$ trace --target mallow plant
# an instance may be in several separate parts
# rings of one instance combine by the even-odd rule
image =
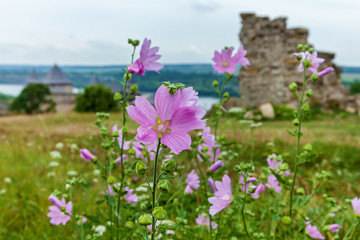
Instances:
[[[310,103],[314,93],[309,86],[311,82],[320,81],[323,76],[332,72],[333,68],[322,69],[320,64],[324,61],[311,46],[298,44],[298,52],[293,55],[299,62],[298,71],[302,73],[302,81],[291,83],[289,87],[298,102],[298,108],[294,110],[293,130],[287,132],[295,138],[294,155],[279,152],[270,148],[259,155],[254,155],[255,147],[245,148],[251,159],[244,158],[240,151],[242,145],[219,131],[220,120],[226,110],[223,105],[231,98],[225,90],[227,82],[233,79],[237,64],[247,69],[251,65],[242,46],[235,53],[233,48],[226,47],[221,52],[215,51],[213,69],[224,76],[222,81],[212,82],[219,97],[212,121],[207,120],[206,112],[198,103],[198,92],[192,86],[166,81],[156,89],[153,106],[146,98],[135,96],[138,89],[137,85],[127,86],[133,75],[145,76],[147,71],[159,72],[162,68],[158,47],[151,47],[151,40],[145,38],[141,46],[139,58],[135,60],[135,52],[141,41],[129,39],[129,43],[133,48],[130,64],[124,69],[123,92],[114,94],[114,98],[122,106],[121,119],[113,126],[109,125],[110,113],[98,113],[95,125],[100,129],[100,146],[84,146],[79,152],[79,157],[101,176],[102,181],[98,183],[96,198],[89,201],[88,191],[95,185],[85,177],[72,177],[66,181],[62,190],[56,189],[49,195],[49,216],[51,225],[63,225],[77,239],[268,239],[358,239],[360,204],[359,196],[332,196],[325,191],[334,179],[333,172],[317,169],[314,176],[299,176],[299,169],[310,166],[305,164],[319,158],[315,147],[301,142],[304,121],[311,113]],[[129,129],[129,119],[139,125],[137,129]],[[86,207],[87,204],[97,205],[95,209]]]

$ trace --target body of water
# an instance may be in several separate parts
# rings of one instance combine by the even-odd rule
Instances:
[[[7,84],[0,84],[0,93],[16,97],[17,96],[19,95],[25,86],[26,85]],[[218,98],[210,97],[199,97],[199,99],[198,104],[202,106],[205,110],[210,110],[213,105],[219,101]],[[75,94],[82,90],[81,89],[75,88],[74,89],[73,87],[73,91]]]

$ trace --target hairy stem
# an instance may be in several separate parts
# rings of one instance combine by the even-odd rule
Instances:
[[[152,214],[153,212],[155,207],[156,201],[155,203],[156,198],[156,194],[157,176],[157,166],[159,151],[161,143],[159,137],[158,142],[158,144],[155,157],[154,169],[153,182],[152,199]],[[151,240],[154,240],[155,232],[155,218],[156,217],[152,216],[152,229]]]
[[[302,91],[301,95],[299,108],[298,110],[299,122],[297,132],[297,143],[295,160],[294,173],[291,189],[290,198],[290,202],[289,215],[291,219],[293,211],[292,208],[293,198],[294,192],[294,188],[296,179],[297,171],[297,166],[298,156],[300,153],[300,147],[301,129],[301,125],[303,116],[302,115],[302,108],[304,101],[304,96],[306,85],[306,69],[304,66],[303,75],[303,82]]]

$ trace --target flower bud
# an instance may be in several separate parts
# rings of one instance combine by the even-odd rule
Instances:
[[[107,183],[111,185],[115,183],[115,178],[113,176],[109,176],[107,179]]]
[[[302,105],[301,109],[305,112],[309,112],[310,111],[310,107],[308,103],[304,103],[306,104]]]
[[[100,127],[102,122],[101,121],[100,119],[97,119],[94,124],[99,127]]]
[[[117,91],[114,95],[114,99],[113,97],[114,101],[120,101],[122,98],[122,94],[118,92]]]
[[[228,94],[230,93],[226,92],[223,94],[224,99],[228,99],[230,95]]]
[[[131,148],[131,149],[128,150],[128,154],[132,156],[135,156],[136,155],[136,151],[135,150]]]
[[[154,217],[158,220],[163,220],[167,215],[166,211],[162,208],[164,207],[155,207],[152,213]]]
[[[61,206],[60,209],[60,211],[65,213],[66,211],[66,207],[65,206]]]
[[[176,167],[176,162],[173,158],[171,159],[165,160],[165,162],[163,164],[163,170],[170,173],[174,171]]]
[[[295,118],[292,122],[294,126],[299,126],[300,122],[298,118]]]
[[[209,147],[208,146],[204,146],[201,150],[201,152],[208,152],[209,151]]]
[[[107,128],[105,126],[101,126],[100,131],[101,136],[104,136],[102,137],[107,136],[108,132]]]
[[[132,93],[136,93],[138,90],[138,85],[134,84],[130,86],[130,90]]]
[[[125,223],[125,227],[131,229],[134,227],[134,223],[132,221],[128,221]]]
[[[132,76],[132,74],[130,73],[125,73],[124,75],[124,79],[127,83],[127,81],[131,80]]]
[[[309,151],[307,152],[312,152],[313,150],[313,148],[311,144],[307,144],[304,146],[304,150]]]
[[[289,85],[289,89],[292,91],[296,91],[298,87],[296,83],[294,82],[293,82]]]
[[[159,183],[158,188],[162,191],[166,192],[170,192],[171,186],[170,182],[166,179],[164,180],[163,180]]]
[[[142,161],[138,161],[136,164],[136,173],[141,176],[144,175],[147,169],[147,167]]]
[[[150,215],[148,214],[144,214],[140,216],[138,221],[140,225],[148,225],[152,224],[152,219]]]
[[[214,80],[212,84],[214,85],[212,86],[216,88],[217,86],[218,88],[218,81],[216,80]]]
[[[310,67],[311,67],[311,61],[306,59],[305,60],[304,59],[302,63],[304,67],[306,69]]]
[[[312,89],[308,89],[306,92],[306,96],[308,97],[312,97],[313,96],[313,92]]]
[[[303,51],[304,45],[300,43],[298,45],[297,43],[297,48],[299,51]]]
[[[304,45],[304,50],[307,51],[310,49],[310,46],[307,44]]]
[[[119,132],[118,131],[114,131],[113,133],[112,131],[112,137],[119,137]]]
[[[279,165],[279,169],[282,171],[285,171],[289,169],[289,167],[287,163],[283,163]]]
[[[299,188],[296,190],[296,194],[301,195],[305,195],[305,191],[304,188]]]
[[[289,216],[285,216],[282,218],[282,222],[287,225],[291,223],[291,218]]]
[[[309,51],[310,54],[314,53],[315,49],[314,51],[314,48],[310,48]]]
[[[311,79],[314,83],[315,82],[320,79],[319,78],[318,74],[313,74],[311,75]]]
[[[123,126],[122,129],[122,133],[125,134],[129,132],[129,130],[128,126]]]

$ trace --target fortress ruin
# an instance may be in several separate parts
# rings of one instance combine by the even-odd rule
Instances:
[[[289,90],[288,87],[291,82],[296,82],[301,90],[302,80],[302,74],[297,71],[299,63],[293,55],[297,50],[297,43],[307,44],[308,30],[304,28],[287,28],[286,24],[287,18],[282,17],[271,20],[267,17],[259,17],[252,13],[241,13],[242,27],[239,37],[243,46],[248,52],[247,56],[251,63],[248,69],[242,68],[239,75],[241,102],[241,106],[258,106],[265,103],[271,103],[275,105],[285,104],[291,107],[297,107],[297,102]],[[332,66],[336,70],[318,81],[311,83],[309,87],[313,89],[314,93],[314,97],[313,101],[318,103],[325,108],[338,108],[345,109],[350,112],[355,112],[360,110],[360,95],[350,95],[341,83],[340,75],[342,70],[333,63],[334,53],[319,52],[319,57],[324,58],[325,62],[321,65],[319,70]]]

